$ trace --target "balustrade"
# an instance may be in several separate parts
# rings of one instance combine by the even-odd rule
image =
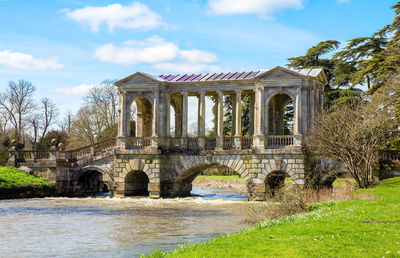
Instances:
[[[151,137],[127,137],[126,140],[126,148],[134,148],[132,149],[139,148],[150,147],[151,145]]]
[[[208,150],[214,150],[216,146],[216,138],[214,137],[206,137],[205,140],[205,149]]]
[[[267,136],[267,144],[265,144],[269,147],[286,146],[293,145],[293,135],[275,135],[271,136]]]
[[[242,136],[241,139],[241,148],[244,149],[251,149],[251,148],[253,144],[253,137],[249,136]]]
[[[234,147],[234,137],[223,137],[223,149],[226,150],[233,149]]]

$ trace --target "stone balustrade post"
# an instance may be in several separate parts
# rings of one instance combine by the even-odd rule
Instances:
[[[13,147],[9,148],[9,154],[8,165],[11,166],[15,167],[17,164],[18,153],[17,152],[15,146],[11,146]]]

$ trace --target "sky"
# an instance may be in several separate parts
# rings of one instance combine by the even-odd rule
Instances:
[[[394,14],[390,7],[397,1],[387,0],[189,0],[95,1],[61,0],[44,1],[0,0],[0,92],[6,90],[9,81],[16,81],[20,79],[31,81],[36,87],[35,98],[49,97],[58,105],[62,116],[68,111],[76,112],[82,104],[82,98],[91,86],[107,80],[119,79],[139,71],[154,74],[175,74],[208,72],[251,71],[263,69],[269,69],[287,64],[287,58],[303,55],[308,48],[323,40],[339,40],[344,46],[346,41],[356,37],[369,36],[393,20]]]

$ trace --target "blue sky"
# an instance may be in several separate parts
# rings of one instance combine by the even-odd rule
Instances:
[[[367,0],[195,0],[103,1],[56,0],[45,1],[0,0],[0,90],[5,90],[10,80],[24,79],[33,82],[37,87],[36,98],[49,97],[57,103],[64,114],[68,110],[75,112],[81,104],[81,98],[90,86],[106,79],[118,79],[139,71],[155,74],[235,71],[267,69],[286,64],[289,57],[303,55],[308,48],[321,41],[331,39],[338,40],[344,43],[350,39],[361,36],[368,36],[393,20],[394,15],[390,7],[397,1]]]

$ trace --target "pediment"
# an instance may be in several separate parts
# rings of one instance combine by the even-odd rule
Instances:
[[[151,83],[152,84],[160,82],[160,80],[150,75],[144,73],[138,72],[134,74],[124,78],[116,82],[115,85],[128,84],[147,84]]]
[[[267,71],[257,77],[257,78],[262,79],[279,79],[288,78],[290,79],[302,77],[303,76],[294,71],[293,71],[279,66],[275,68]]]

